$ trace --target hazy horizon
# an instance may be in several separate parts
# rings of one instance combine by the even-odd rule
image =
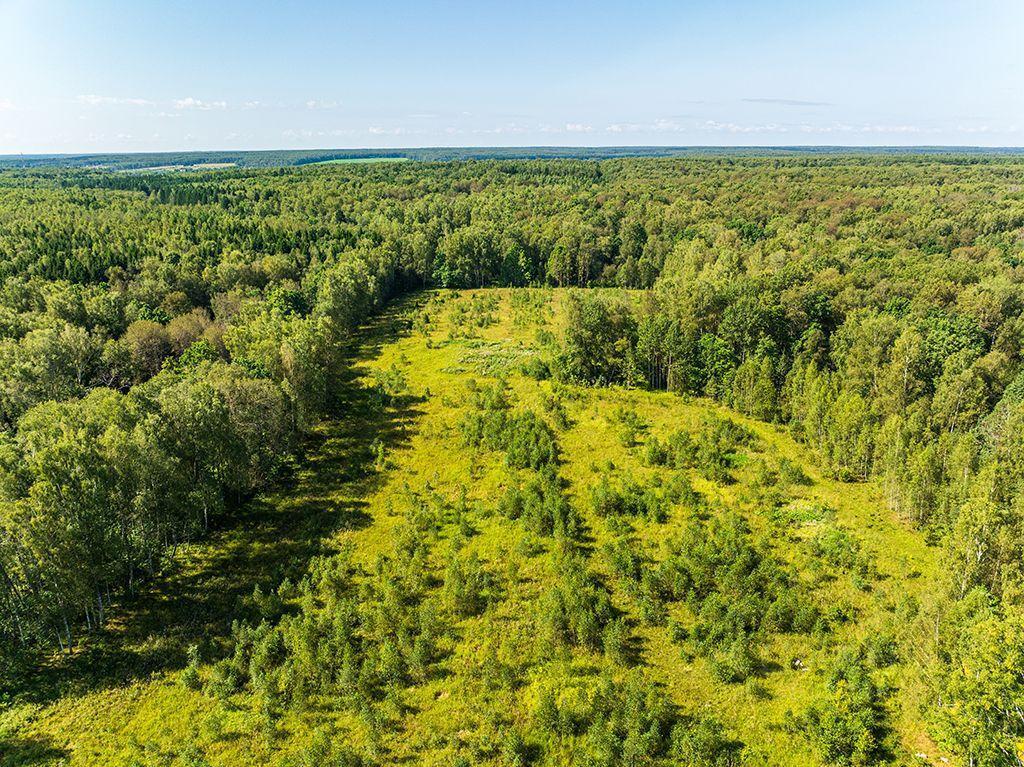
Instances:
[[[630,156],[630,150],[664,150],[665,156],[673,152],[701,152],[718,153],[741,152],[797,152],[817,153],[870,152],[929,153],[949,151],[961,151],[982,153],[1024,153],[1024,145],[931,144],[905,145],[836,144],[830,145],[690,145],[612,144],[486,145],[463,145],[453,144],[385,147],[351,146],[325,146],[302,148],[275,146],[239,149],[222,147],[204,148],[174,148],[157,150],[33,152],[0,152],[0,158],[15,158],[83,157],[113,155],[201,155],[291,152],[364,155],[369,157],[408,152],[457,150],[488,151],[536,150],[540,152],[570,150],[623,150],[621,156]]]

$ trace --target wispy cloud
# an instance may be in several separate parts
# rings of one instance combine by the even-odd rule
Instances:
[[[737,133],[783,133],[788,132],[788,127],[772,123],[768,124],[759,124],[747,125],[730,122],[721,122],[713,120],[707,120],[700,127],[704,129],[718,132]]]
[[[942,131],[937,128],[925,128],[920,126],[907,124],[858,124],[835,123],[828,125],[799,125],[796,129],[803,133],[819,133],[824,134],[837,133],[860,134],[906,134],[937,133]]]
[[[366,131],[372,135],[389,135],[394,136],[405,135],[412,132],[405,128],[401,127],[393,127],[371,126]]]
[[[475,134],[488,135],[516,135],[523,134],[528,132],[528,128],[524,126],[514,123],[509,123],[489,128],[478,128],[471,131]]]
[[[8,99],[0,99],[0,112],[9,111],[16,111],[16,106],[12,101]]]
[[[79,95],[76,100],[78,103],[90,106],[128,105],[133,106],[151,106],[155,103],[147,99],[139,98],[111,96],[107,96],[94,94],[87,94],[83,95]]]
[[[748,103],[766,104],[797,107],[820,107],[833,106],[831,102],[826,102],[805,100],[782,98],[743,98],[742,101]]]
[[[305,101],[305,106],[309,109],[333,109],[339,107],[339,102],[332,100],[322,100],[313,99]]]
[[[614,123],[606,126],[605,131],[613,134],[692,133],[722,133],[739,135],[760,134],[855,134],[863,135],[880,134],[924,134],[938,132],[938,129],[908,124],[850,124],[837,122],[828,124],[800,123],[744,123],[709,119],[684,123],[668,119],[659,119],[652,122],[622,123]]]
[[[356,136],[359,132],[352,129],[339,128],[337,129],[322,130],[300,129],[287,129],[282,132],[282,136],[286,138],[303,138],[326,137]]]
[[[174,107],[180,110],[189,109],[193,109],[205,111],[226,109],[228,103],[222,100],[214,101],[207,101],[190,97],[174,100]]]
[[[687,127],[674,120],[661,118],[649,123],[614,123],[607,126],[605,130],[612,133],[668,133],[685,132]]]
[[[969,134],[985,134],[989,133],[1006,134],[1014,134],[1020,132],[1021,128],[1017,124],[1000,127],[984,124],[982,125],[958,125],[956,128],[957,132]]]

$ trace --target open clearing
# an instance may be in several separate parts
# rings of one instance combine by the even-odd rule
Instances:
[[[43,764],[97,765],[184,764],[198,752],[210,765],[277,764],[297,753],[324,721],[357,747],[367,747],[365,726],[325,698],[305,712],[290,712],[278,723],[275,743],[268,744],[245,697],[228,706],[179,682],[186,645],[198,641],[207,662],[222,653],[232,608],[255,582],[271,590],[283,576],[298,581],[311,555],[351,545],[355,562],[371,571],[375,557],[391,550],[412,506],[431,503],[444,510],[430,566],[441,573],[450,546],[476,554],[500,579],[502,598],[480,615],[460,621],[437,674],[405,691],[382,743],[373,744],[384,764],[448,765],[502,722],[522,721],[542,687],[556,682],[567,695],[588,685],[598,659],[583,649],[529,672],[513,694],[495,694],[480,682],[479,665],[493,651],[503,658],[533,655],[536,606],[551,585],[551,544],[494,511],[512,477],[499,456],[466,446],[459,433],[471,391],[500,377],[507,382],[510,402],[542,412],[556,385],[567,417],[558,435],[562,458],[559,471],[588,528],[584,553],[595,572],[608,576],[602,548],[621,532],[589,512],[588,491],[603,477],[661,485],[670,482],[672,469],[644,464],[644,442],[682,430],[698,433],[711,413],[752,430],[757,437],[737,462],[733,484],[717,484],[691,472],[690,479],[715,514],[738,509],[781,560],[792,565],[823,605],[845,604],[856,616],[821,642],[808,636],[777,635],[766,650],[757,686],[719,682],[703,658],[685,658],[665,625],[644,625],[631,599],[612,585],[614,605],[635,625],[637,659],[686,713],[710,712],[746,745],[754,763],[799,767],[821,763],[804,739],[784,726],[788,711],[798,711],[822,692],[823,674],[838,645],[885,630],[906,594],[926,601],[936,565],[933,548],[884,509],[875,484],[843,484],[822,476],[807,451],[776,427],[746,419],[708,401],[638,390],[568,387],[523,376],[520,365],[540,351],[544,333],[558,333],[565,293],[549,289],[419,293],[399,302],[360,335],[354,351],[356,379],[342,383],[341,417],[320,426],[310,438],[305,455],[277,489],[254,500],[235,525],[182,552],[173,573],[131,607],[131,620],[116,621],[104,641],[89,643],[46,674],[65,681],[6,712],[0,727],[13,735],[14,750],[0,756],[0,765]],[[822,576],[806,542],[828,524],[857,538],[875,570],[868,585],[830,572]],[[914,706],[914,683],[898,662],[885,671],[899,692],[888,700],[896,762],[912,763],[914,751],[931,751]],[[784,519],[766,517],[755,475],[760,462],[784,459],[800,465],[811,481],[778,506]],[[646,554],[658,561],[683,512],[674,507],[662,523],[638,518],[625,523]],[[371,384],[385,376],[398,383],[387,407],[375,406]],[[637,414],[637,440],[622,439],[622,412]],[[544,763],[568,763],[569,752]],[[675,606],[671,617],[687,620]]]

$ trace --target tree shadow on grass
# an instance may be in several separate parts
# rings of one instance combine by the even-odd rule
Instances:
[[[0,767],[27,767],[51,763],[55,760],[67,758],[71,755],[64,749],[53,746],[49,740],[36,737],[28,738],[11,738],[0,736]]]
[[[208,652],[226,640],[243,599],[258,585],[264,593],[275,590],[284,578],[299,581],[312,557],[328,553],[331,535],[338,530],[363,528],[371,522],[366,500],[385,479],[374,469],[373,443],[377,440],[388,449],[398,448],[412,437],[419,414],[417,397],[394,397],[382,408],[378,391],[361,383],[356,365],[374,359],[386,343],[393,342],[412,327],[407,315],[422,299],[415,296],[400,300],[352,338],[343,369],[337,373],[329,416],[303,439],[296,456],[269,490],[230,509],[203,541],[181,547],[165,571],[133,596],[114,605],[104,631],[85,637],[71,654],[53,656],[38,664],[25,664],[21,677],[10,675],[0,682],[0,692],[25,702],[46,703],[66,695],[121,685],[185,665],[188,645],[197,644]]]

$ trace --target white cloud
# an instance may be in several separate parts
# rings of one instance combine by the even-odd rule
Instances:
[[[681,133],[704,132],[725,133],[738,135],[759,134],[789,134],[793,133],[816,134],[921,134],[942,132],[938,129],[902,124],[846,124],[842,123],[822,124],[803,123],[799,124],[785,123],[741,123],[709,119],[686,124],[668,119],[658,119],[648,123],[617,123],[606,126],[605,131],[612,133]]]
[[[334,109],[339,105],[337,101],[329,100],[308,100],[304,103],[308,109]]]
[[[705,129],[719,132],[738,133],[785,133],[789,131],[787,127],[775,124],[751,125],[743,125],[730,122],[724,123],[712,120],[708,120],[701,126]]]
[[[845,133],[862,134],[904,134],[937,133],[942,131],[936,128],[927,129],[919,126],[900,124],[896,125],[874,124],[865,124],[857,125],[841,123],[835,123],[828,125],[813,125],[805,124],[798,126],[799,132],[817,134]]]
[[[390,135],[395,136],[407,134],[409,132],[402,127],[386,128],[379,126],[371,126],[366,130],[373,135]]]
[[[984,134],[988,133],[1005,134],[1019,133],[1020,129],[1019,125],[1011,125],[1003,127],[993,126],[986,124],[974,126],[964,125],[959,125],[955,128],[957,132],[971,134]]]
[[[801,107],[816,107],[833,106],[833,104],[826,102],[804,100],[783,98],[742,98],[742,102]]]
[[[258,108],[262,106],[262,102],[258,100],[245,101],[242,108],[247,109],[254,109]]]
[[[686,127],[675,121],[661,118],[651,123],[617,123],[608,125],[605,130],[612,133],[668,133],[683,132],[687,130]]]
[[[175,100],[174,103],[175,108],[180,110],[185,109],[195,109],[205,111],[226,109],[228,103],[222,100],[216,101],[206,101],[187,96],[186,98]]]
[[[14,104],[11,100],[7,99],[0,99],[0,112],[7,111],[14,111],[16,108]]]
[[[359,132],[352,129],[339,129],[318,130],[302,129],[287,129],[282,132],[283,137],[290,138],[334,137],[355,135]]]
[[[527,128],[515,123],[504,124],[493,128],[484,128],[474,129],[472,132],[476,134],[493,135],[516,134],[522,134],[527,132]]]
[[[588,133],[593,131],[593,127],[590,125],[579,123],[568,123],[564,126],[566,131],[572,133]]]
[[[107,96],[92,94],[79,95],[76,100],[78,103],[91,106],[127,105],[132,106],[151,106],[154,102],[146,99],[138,98]]]

